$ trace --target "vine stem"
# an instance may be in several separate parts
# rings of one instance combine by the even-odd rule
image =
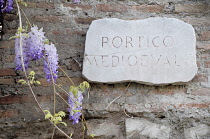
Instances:
[[[120,95],[110,102],[106,108],[107,110],[111,104],[123,95],[122,93],[121,95]],[[131,83],[131,81],[127,86],[124,92],[126,92]]]
[[[27,84],[30,90],[32,95],[33,95],[35,101],[39,108],[43,113],[45,116],[45,113],[41,106],[40,105],[40,104],[37,99],[33,90],[28,79],[28,76],[27,76],[25,67],[23,59],[23,55],[22,42],[22,34],[20,30],[18,36],[19,34],[20,45],[19,43],[20,47],[20,51],[21,61],[22,67],[24,74],[24,75],[26,79]],[[17,6],[19,18],[19,28],[22,28],[22,20],[20,10],[19,4],[18,4],[17,0],[15,0],[15,2]],[[55,125],[54,124],[51,120],[49,120],[51,124],[63,134],[69,139],[71,139],[71,137],[70,137],[58,127]]]
[[[58,66],[60,69],[66,76],[72,84],[74,87],[75,85],[71,79],[63,69],[59,66]]]

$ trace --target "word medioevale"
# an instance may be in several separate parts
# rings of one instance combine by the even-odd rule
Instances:
[[[193,62],[195,58],[193,55],[194,54],[175,55],[167,55],[161,54],[157,55],[147,54],[149,55],[143,54],[134,54],[128,55],[117,54],[113,55],[105,55],[85,56],[85,63],[90,66],[101,67],[110,67],[127,66],[146,66],[144,67],[159,66],[175,67],[180,66],[191,66],[195,64]]]

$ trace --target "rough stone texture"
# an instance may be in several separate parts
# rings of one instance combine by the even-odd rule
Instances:
[[[153,123],[145,119],[126,119],[125,125],[126,127],[126,134],[128,139],[139,138],[146,137],[160,139],[169,139],[171,130],[169,126],[166,126],[158,124]]]
[[[106,18],[118,18],[124,20],[140,20],[152,17],[161,17],[176,18],[187,23],[192,24],[195,30],[198,72],[194,79],[184,85],[150,86],[137,83],[131,83],[105,84],[91,83],[91,89],[89,95],[85,92],[83,104],[84,113],[87,123],[95,129],[101,125],[108,127],[117,127],[118,129],[116,134],[106,136],[102,128],[96,131],[102,134],[95,139],[126,139],[126,133],[125,122],[127,118],[143,119],[152,125],[165,126],[170,128],[169,139],[185,139],[186,137],[195,137],[195,135],[200,139],[210,139],[209,131],[210,121],[210,44],[209,36],[210,24],[209,0],[115,0],[82,0],[81,4],[77,5],[65,0],[27,0],[28,7],[22,7],[31,22],[44,30],[47,37],[54,42],[59,54],[59,64],[67,73],[72,78],[76,85],[83,81],[82,74],[83,58],[84,54],[86,34],[92,20]],[[14,56],[14,40],[8,40],[13,35],[18,27],[18,17],[15,9],[13,12],[4,16],[4,30],[3,41],[0,41],[0,77],[1,81],[9,81],[8,84],[0,84],[0,139],[50,139],[53,131],[52,125],[44,119],[44,115],[40,111],[35,103],[28,87],[17,84],[17,81],[24,78],[22,71],[15,71],[15,66],[12,59]],[[43,85],[37,86],[33,86],[34,91],[43,108],[53,112],[53,88],[45,79],[43,71],[43,61],[31,62],[30,70],[36,71],[36,79],[41,81]],[[61,126],[67,134],[73,133],[72,139],[81,139],[83,131],[81,123],[74,125],[67,117],[63,120],[68,123],[68,128]],[[71,84],[59,69],[59,74],[58,83],[64,84],[62,87],[68,91]],[[67,112],[67,105],[58,99],[56,111],[62,110]],[[54,139],[67,139],[56,130]],[[142,135],[140,139],[155,139],[148,136]],[[57,90],[66,100],[67,96],[61,90]],[[138,133],[133,135],[134,139],[139,139]],[[85,139],[89,139],[87,135]],[[118,97],[114,102],[113,100]]]
[[[109,123],[105,122],[96,124],[97,123],[96,120],[92,120],[91,122],[91,119],[88,123],[89,130],[89,134],[95,134],[96,137],[105,138],[107,136],[112,136],[116,138],[119,138],[120,136],[120,131],[119,133],[120,127],[119,125],[112,124],[114,123]]]
[[[189,128],[188,128],[184,130],[185,135],[185,139],[199,139],[204,138],[206,137],[207,139],[207,134],[209,138],[210,136],[209,131],[210,133],[210,129],[207,125],[203,124],[202,124],[197,126]]]
[[[166,84],[186,82],[190,81],[194,77],[197,72],[196,59],[196,50],[195,52],[196,42],[195,33],[192,26],[174,18],[162,18],[150,18],[142,20],[136,20],[128,21],[116,19],[102,19],[93,21],[87,33],[83,67],[83,76],[92,82],[110,83],[119,82],[126,82],[130,81],[141,82],[148,84]]]

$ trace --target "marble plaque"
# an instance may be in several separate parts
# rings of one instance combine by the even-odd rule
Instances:
[[[165,84],[181,84],[189,81],[194,77],[197,72],[196,57],[196,42],[195,31],[191,25],[174,18],[155,17],[142,20],[123,20],[112,18],[114,19],[101,19],[93,21],[87,33],[85,47],[85,51],[83,65],[83,71],[82,73],[85,78],[91,82],[109,83],[124,82],[140,82],[146,84],[164,85]]]

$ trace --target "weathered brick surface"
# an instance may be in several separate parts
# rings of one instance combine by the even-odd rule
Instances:
[[[16,74],[14,69],[10,69],[6,68],[8,69],[0,69],[0,76],[13,76],[18,75]]]
[[[197,41],[196,45],[197,51],[197,58],[198,72],[194,79],[184,85],[150,86],[135,83],[131,83],[126,91],[125,90],[129,83],[107,84],[103,84],[91,83],[91,87],[90,92],[84,94],[83,108],[85,116],[92,129],[90,129],[91,133],[96,134],[97,138],[106,139],[117,138],[121,139],[130,138],[156,138],[167,139],[210,138],[209,130],[210,114],[210,57],[209,53],[210,47],[210,17],[209,10],[210,4],[208,0],[198,1],[185,1],[169,0],[148,1],[102,0],[98,1],[94,0],[82,0],[80,4],[73,4],[72,2],[64,0],[34,0],[27,1],[28,7],[22,7],[32,24],[36,24],[40,29],[42,26],[46,36],[56,45],[59,56],[59,63],[77,86],[84,80],[81,74],[85,44],[85,37],[90,24],[94,20],[104,18],[117,18],[129,20],[134,19],[144,19],[150,17],[167,17],[176,18],[192,25],[195,29]],[[16,9],[13,12],[4,16],[4,32],[3,41],[0,41],[0,132],[0,138],[28,138],[32,139],[43,138],[51,138],[53,128],[44,120],[44,116],[40,111],[35,102],[28,88],[16,83],[19,79],[25,78],[23,72],[19,71],[15,71],[14,56],[14,40],[9,40],[10,37],[14,35],[19,24]],[[43,108],[53,111],[53,91],[52,84],[46,81],[43,71],[43,61],[32,62],[28,70],[34,70],[36,73],[36,80],[40,81],[42,85],[32,87],[36,95],[38,100]],[[137,129],[130,132],[126,130],[125,122],[127,117],[140,119],[143,118],[149,125],[141,125],[147,129],[144,129],[140,132]],[[76,139],[82,138],[82,131],[81,125],[72,125],[66,116],[65,120],[71,128],[65,129],[68,134],[74,133],[72,137]],[[67,77],[59,70],[59,77],[56,83],[61,85],[68,92],[71,84]],[[56,111],[62,110],[67,112],[68,106],[57,96]],[[56,91],[67,101],[67,95],[57,88]],[[60,138],[64,137],[56,130],[54,138]],[[162,127],[168,127],[169,130],[160,130],[155,126]],[[153,132],[148,132],[149,128],[158,131]],[[112,132],[109,128],[115,128]]]
[[[154,13],[155,12],[160,13],[158,12],[163,12],[164,6],[165,5],[140,5],[136,6],[132,6],[132,9],[139,12],[150,12],[148,13],[153,12]]]
[[[5,117],[9,118],[7,117],[13,117],[18,116],[18,111],[16,110],[7,110],[5,111],[3,110],[0,111],[0,116],[1,118]]]
[[[92,21],[97,19],[93,18],[75,18],[75,21],[79,24],[91,24]]]
[[[178,4],[176,5],[175,6],[175,12],[184,12],[193,13],[197,13],[208,12],[209,8],[210,8],[208,4],[186,4],[180,5],[182,4]]]
[[[15,84],[15,83],[14,79],[0,79],[0,84],[3,85],[11,85]]]
[[[126,6],[125,5],[117,4],[112,5],[114,4],[98,4],[100,5],[96,5],[96,7],[98,11],[107,12],[127,12],[128,10]]]
[[[80,9],[84,11],[91,10],[92,9],[92,5],[77,5],[68,3],[64,3],[63,6],[72,8],[73,9]]]

